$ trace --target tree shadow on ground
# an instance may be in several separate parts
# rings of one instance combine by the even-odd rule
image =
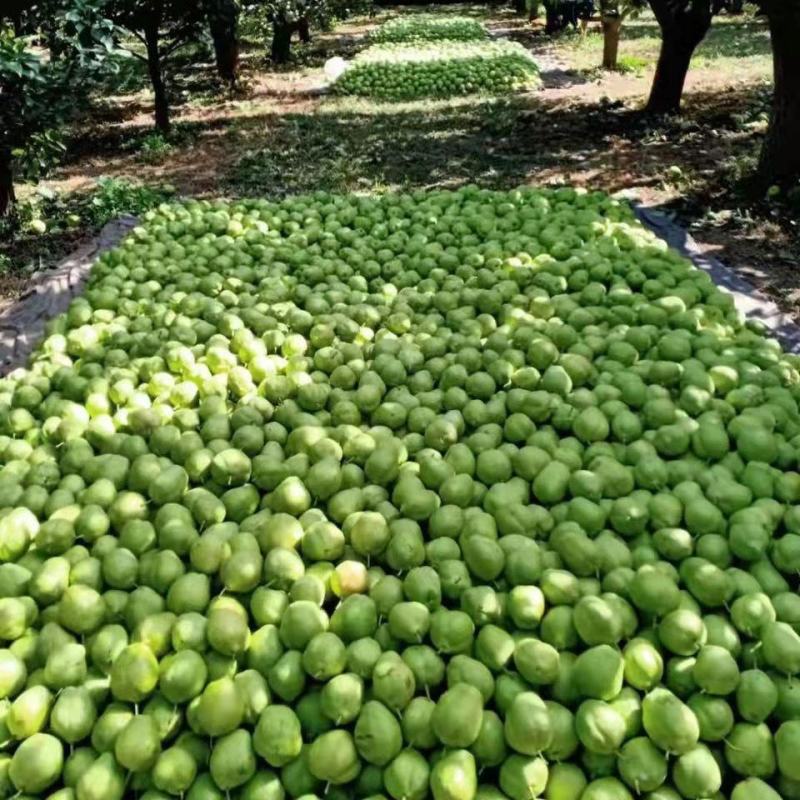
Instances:
[[[762,132],[742,117],[742,110],[765,111],[765,89],[748,88],[724,93],[692,93],[683,118],[654,119],[617,102],[552,100],[535,92],[504,98],[472,97],[449,101],[432,101],[393,105],[333,96],[316,103],[312,114],[308,110],[311,94],[300,89],[290,98],[299,108],[292,112],[290,103],[254,104],[252,113],[236,117],[224,109],[209,109],[202,119],[178,123],[176,134],[190,144],[154,170],[137,170],[143,179],[167,179],[189,194],[206,193],[276,197],[322,189],[328,191],[376,190],[459,185],[470,182],[504,186],[551,181],[581,183],[612,191],[657,185],[678,166],[695,177],[687,192],[716,183],[730,191],[730,176],[721,168],[724,163],[754,154]],[[132,158],[133,144],[149,132],[149,125],[104,128],[86,133],[70,152],[74,163],[86,152],[104,155],[84,172],[101,171],[115,158]],[[196,177],[207,167],[217,175],[212,188]],[[120,166],[123,173],[133,166],[133,160]]]
[[[470,182],[504,186],[550,181],[588,183],[612,191],[650,185],[663,179],[664,171],[679,162],[690,168],[718,164],[729,154],[753,145],[756,134],[742,136],[733,116],[749,99],[744,95],[711,104],[712,96],[698,96],[698,112],[680,120],[655,120],[620,104],[547,102],[530,94],[509,99],[478,102],[474,100],[390,109],[351,101],[328,101],[314,117],[290,114],[258,121],[257,128],[267,127],[268,138],[252,137],[250,123],[242,123],[238,133],[245,142],[245,152],[229,173],[228,184],[236,194],[277,196],[320,188],[330,191],[346,191],[358,188],[417,188],[429,186],[455,186]],[[705,136],[711,126],[730,129],[731,136]]]

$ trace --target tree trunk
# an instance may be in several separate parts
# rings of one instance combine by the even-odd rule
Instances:
[[[273,20],[273,36],[271,46],[271,59],[273,63],[280,64],[285,63],[289,60],[290,54],[292,29],[292,25],[281,15]]]
[[[539,18],[540,14],[540,5],[539,0],[529,0],[528,15],[529,21],[533,21]]]
[[[305,43],[311,43],[311,38],[309,19],[305,17],[301,17],[298,22],[298,33],[300,42]]]
[[[16,201],[13,180],[12,153],[10,147],[0,147],[0,218],[10,214]]]
[[[50,60],[54,62],[58,61],[61,57],[63,49],[62,44],[58,38],[58,33],[56,23],[53,19],[48,19],[45,23],[44,27]]]
[[[162,70],[161,56],[159,49],[159,41],[158,22],[146,26],[145,33],[148,69],[154,94],[155,116],[155,123],[158,130],[165,134],[170,131],[169,105]]]
[[[777,184],[785,186],[800,180],[800,47],[800,5],[791,6],[788,2],[773,2],[767,9],[773,52],[774,86],[773,106],[768,131],[761,153],[759,168],[759,176],[766,185]]]
[[[646,110],[651,113],[666,114],[679,114],[683,90],[694,48],[686,44],[681,37],[665,32],[662,39],[661,49]]]
[[[206,0],[206,9],[209,25],[209,31],[211,35],[214,47],[217,70],[221,79],[232,87],[236,81],[239,59],[239,51],[237,35],[237,26],[238,10],[234,0]]]
[[[561,21],[561,17],[556,2],[553,0],[546,0],[545,4],[546,18],[545,34],[554,34],[561,30],[562,26]]]
[[[711,24],[712,12],[710,1],[694,3],[684,10],[674,10],[668,0],[649,0],[661,28],[662,38],[660,53],[646,110],[651,113],[666,114],[679,113],[683,90],[690,63],[695,49],[705,36]]]
[[[621,17],[617,16],[607,16],[602,18],[603,42],[603,58],[602,65],[604,69],[611,70],[616,70],[618,65],[618,55],[620,35],[622,23]]]
[[[10,15],[15,37],[21,37],[23,34],[23,26],[22,13],[21,9],[13,9]]]

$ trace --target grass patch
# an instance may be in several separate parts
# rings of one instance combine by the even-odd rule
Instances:
[[[139,161],[148,164],[163,164],[176,150],[193,145],[198,133],[198,125],[176,124],[167,135],[157,130],[139,130],[122,144],[123,151],[135,153]]]
[[[692,64],[692,69],[712,69],[732,75],[745,75],[750,79],[766,78],[771,74],[772,60],[768,29],[765,20],[750,13],[732,16],[723,14],[715,17],[707,36],[697,49]],[[622,27],[620,46],[620,71],[640,74],[657,62],[661,41],[659,26],[649,11],[634,19],[627,20]],[[603,36],[599,28],[593,28],[583,37],[576,34],[562,35],[558,40],[558,51],[569,60],[571,68],[581,72],[592,72],[599,66],[602,56]]]
[[[634,73],[638,74],[642,72],[650,66],[652,62],[646,58],[633,55],[622,55],[618,60],[617,68],[619,72],[626,73]]]
[[[511,134],[525,105],[514,99],[469,98],[441,101],[424,101],[384,105],[361,99],[344,98],[327,102],[313,118],[303,114],[287,114],[270,120],[268,141],[246,152],[233,169],[228,183],[231,194],[277,197],[319,189],[333,192],[393,190],[434,186],[458,186],[472,181],[509,188],[521,182],[526,171],[526,159],[510,160],[498,150],[507,135]],[[241,136],[248,136],[246,127]]]

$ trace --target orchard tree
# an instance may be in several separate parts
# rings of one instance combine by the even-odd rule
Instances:
[[[300,17],[297,10],[298,3],[278,1],[270,4],[270,8],[268,12],[268,17],[272,25],[272,37],[270,49],[270,57],[273,63],[278,64],[286,63],[290,59],[291,49],[291,40],[293,32],[298,26]]]
[[[704,38],[710,27],[715,7],[713,0],[648,0],[661,30],[661,48],[646,110],[653,113],[670,114],[679,112],[685,82],[691,60],[696,48]]]
[[[618,57],[621,28],[626,19],[636,16],[645,4],[645,0],[599,0],[599,10],[604,41],[602,67],[609,70],[616,70],[618,66]]]
[[[179,50],[200,37],[206,13],[200,0],[107,0],[106,11],[112,20],[144,45],[144,54],[132,48],[130,54],[146,63],[154,97],[156,128],[166,134],[170,129],[170,112],[168,94],[168,82],[175,55]]]
[[[555,34],[562,30],[564,26],[563,17],[560,11],[560,4],[559,0],[543,0],[545,15],[545,33],[549,35]]]
[[[58,39],[60,58],[45,57],[39,49],[33,48],[27,38],[15,35],[13,29],[0,30],[0,216],[11,214],[15,201],[15,169],[29,180],[38,180],[63,151],[62,126],[80,105],[81,93],[87,91],[106,63],[106,57],[115,51],[113,27],[92,0],[69,0],[69,2],[30,2],[22,9],[33,25],[38,14],[46,15]]]
[[[36,133],[46,128],[50,120],[48,96],[57,82],[39,57],[29,49],[26,42],[9,31],[0,31],[0,216],[5,216],[13,210],[15,199],[13,164],[15,156],[19,157]]]
[[[752,0],[768,20],[773,53],[774,93],[770,122],[759,160],[758,179],[762,186],[777,185],[787,187],[800,182],[800,46],[800,0]],[[730,13],[741,13],[741,3],[736,0],[648,0],[662,29],[662,46],[647,107],[648,111],[659,113],[679,113],[685,79],[693,53],[708,31],[714,14],[724,10]]]
[[[771,117],[759,164],[759,176],[763,184],[784,186],[797,185],[800,180],[800,0],[760,0],[760,5],[768,20],[773,52],[774,91]]]
[[[343,19],[355,13],[373,13],[373,0],[249,0],[246,6],[246,10],[257,15],[262,21],[270,36],[270,58],[274,64],[287,63],[291,54],[291,43],[293,34],[297,33],[301,41],[310,42],[311,28],[328,29],[334,20]]]
[[[324,18],[326,4],[325,0],[269,0],[265,5],[266,14],[272,30],[270,53],[271,61],[276,64],[283,64],[289,60],[291,53],[291,41],[294,33],[304,31],[306,40],[310,39],[310,23]]]
[[[237,76],[239,60],[239,47],[237,29],[240,8],[235,0],[204,0],[204,10],[208,20],[209,30],[213,43],[217,70],[221,79],[232,88],[235,83]]]
[[[294,0],[245,0],[243,9],[255,22],[257,27],[269,44],[269,55],[272,63],[284,63],[288,61],[291,53],[291,36],[298,27],[299,17],[298,10],[300,4]]]

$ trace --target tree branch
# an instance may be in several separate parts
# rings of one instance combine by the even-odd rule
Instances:
[[[162,50],[162,60],[165,61],[176,52],[183,47],[190,43],[190,39],[183,39],[185,40],[173,42],[169,47]]]
[[[146,38],[136,30],[131,28],[129,32],[144,45],[147,46]]]
[[[195,23],[192,21],[177,29],[169,38],[173,40],[171,44],[165,47],[162,52],[163,52],[165,58],[178,49],[186,44],[188,40],[185,37],[195,28]]]

